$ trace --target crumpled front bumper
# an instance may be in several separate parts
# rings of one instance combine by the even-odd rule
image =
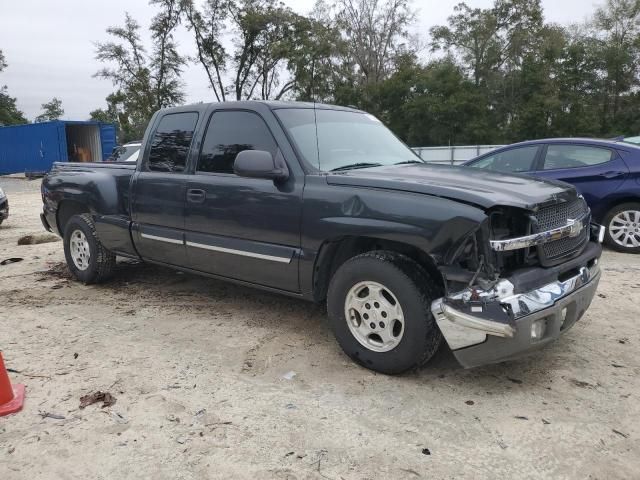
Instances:
[[[531,269],[516,274],[510,278],[501,280],[489,290],[483,291],[472,288],[435,300],[432,304],[431,309],[442,333],[460,364],[466,368],[499,362],[522,356],[539,349],[552,342],[569,329],[580,319],[591,303],[600,279],[599,258],[602,250],[599,244],[591,242],[580,256],[564,265],[554,269]]]

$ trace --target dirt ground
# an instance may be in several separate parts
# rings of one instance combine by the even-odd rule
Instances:
[[[584,318],[557,343],[534,356],[517,361],[470,370],[460,369],[446,347],[423,370],[397,377],[375,374],[352,363],[341,351],[329,331],[322,307],[291,299],[142,264],[121,261],[115,280],[100,286],[84,286],[68,278],[61,241],[17,246],[20,236],[43,233],[38,216],[40,210],[39,181],[0,180],[10,197],[11,216],[0,228],[0,258],[23,257],[23,262],[0,266],[0,346],[14,383],[26,383],[27,395],[24,411],[0,420],[0,479],[192,479],[215,478],[297,479],[476,478],[587,478],[591,479],[640,478],[640,257],[606,252],[602,261],[604,273],[597,298]],[[80,397],[99,390],[114,395],[116,403],[103,409],[99,403],[80,409]]]

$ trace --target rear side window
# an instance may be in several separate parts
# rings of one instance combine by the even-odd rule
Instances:
[[[197,171],[202,172],[234,174],[233,167],[235,159],[238,153],[244,150],[260,150],[267,151],[274,155],[276,154],[277,145],[262,117],[254,113],[242,111],[218,111],[213,114],[209,123],[201,151]]]
[[[545,157],[543,170],[548,170],[586,167],[606,163],[612,159],[613,152],[605,148],[575,145],[549,145]]]
[[[470,165],[471,167],[480,168],[501,172],[526,172],[534,169],[534,163],[539,147],[540,146],[526,146],[503,151],[483,158]]]
[[[194,112],[186,112],[165,115],[160,121],[152,139],[150,153],[148,163],[148,169],[153,171],[174,172],[181,172],[185,170],[187,158],[196,125],[198,118],[198,114]]]

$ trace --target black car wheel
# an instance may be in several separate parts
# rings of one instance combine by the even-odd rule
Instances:
[[[373,251],[352,258],[339,267],[331,281],[327,297],[327,306],[330,323],[337,340],[347,355],[366,368],[387,374],[396,374],[422,365],[428,361],[438,349],[442,339],[441,333],[430,310],[431,302],[439,296],[439,288],[422,267],[406,256],[388,251]]]
[[[115,266],[115,255],[104,248],[97,235],[93,221],[89,214],[73,215],[66,225],[64,236],[64,249],[66,261],[69,269],[76,278],[85,284],[98,283],[108,278],[111,274]]]

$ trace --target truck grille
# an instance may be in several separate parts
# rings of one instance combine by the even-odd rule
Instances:
[[[535,216],[538,226],[538,231],[545,231],[566,225],[568,219],[574,219],[583,217],[588,211],[588,207],[584,199],[580,197],[573,201],[554,205],[542,208],[537,212]],[[590,229],[586,228],[576,237],[567,237],[541,245],[539,253],[543,265],[547,265],[552,264],[554,260],[564,257],[576,252],[585,244],[588,239]]]

